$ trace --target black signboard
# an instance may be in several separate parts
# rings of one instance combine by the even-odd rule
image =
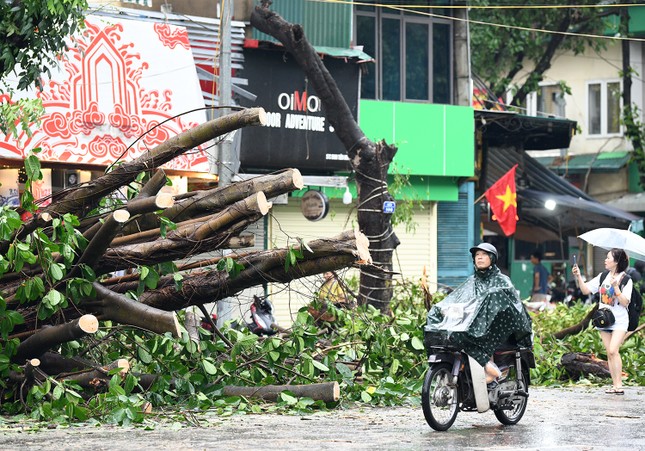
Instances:
[[[326,118],[321,100],[307,81],[304,73],[289,53],[283,50],[245,49],[244,69],[239,72],[239,77],[247,79],[249,84],[243,88],[258,96],[256,100],[240,99],[241,105],[247,107],[262,107],[267,111],[268,127],[246,127],[242,130],[240,154],[241,172],[258,172],[289,167],[297,168],[304,174],[328,174],[337,171],[346,171],[350,168],[347,152]],[[359,65],[350,59],[326,57],[324,63],[337,84],[355,118],[357,118],[359,91]]]

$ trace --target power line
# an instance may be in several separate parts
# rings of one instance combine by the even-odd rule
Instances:
[[[588,9],[601,9],[627,7],[636,7],[645,6],[643,3],[592,4],[586,5],[571,4],[561,5],[465,5],[427,5],[386,3],[364,2],[348,0],[307,0],[310,1],[326,3],[351,4],[361,6],[370,6],[386,8],[425,9],[564,9],[568,8],[575,9],[579,9],[583,8]]]
[[[470,19],[465,19],[417,10],[421,8],[428,9],[438,9],[437,6],[432,7],[413,5],[406,5],[398,6],[390,4],[383,4],[359,2],[348,0],[307,0],[312,2],[347,4],[362,6],[371,6],[441,19],[446,20],[458,21],[472,24],[524,31],[539,33],[596,39],[602,39],[616,41],[645,42],[645,38],[626,37],[614,35],[615,36],[609,36],[586,33],[547,30],[528,27],[487,22]],[[607,5],[587,5],[577,6],[566,5],[570,8],[588,7],[600,7],[607,8]],[[610,7],[641,6],[645,6],[645,4],[617,4]],[[543,9],[550,8],[556,8],[561,6],[548,6],[540,5]],[[475,7],[458,6],[458,8],[466,8],[475,9]],[[442,6],[441,8],[448,8]]]

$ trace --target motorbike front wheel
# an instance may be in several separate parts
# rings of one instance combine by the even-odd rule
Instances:
[[[422,406],[424,415],[427,422],[434,430],[441,431],[445,431],[449,429],[455,421],[458,411],[458,398],[457,387],[452,382],[451,366],[446,363],[440,363],[435,365],[431,365],[425,377],[422,390]]]
[[[503,391],[523,392],[526,396],[522,394],[516,394],[504,400],[500,407],[494,411],[495,415],[500,422],[505,425],[513,425],[518,423],[525,413],[528,401],[528,380],[526,375],[522,372],[519,378],[510,379],[500,383],[500,390]]]

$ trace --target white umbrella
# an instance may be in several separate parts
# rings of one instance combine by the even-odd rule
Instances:
[[[617,248],[625,250],[629,256],[641,260],[645,260],[645,238],[628,230],[609,228],[598,228],[582,234],[578,237],[592,245],[609,250],[613,248]]]

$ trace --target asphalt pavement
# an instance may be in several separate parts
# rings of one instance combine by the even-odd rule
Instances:
[[[446,432],[436,432],[426,424],[420,407],[373,408],[369,407],[345,409],[301,415],[258,414],[223,417],[208,413],[198,416],[200,427],[158,426],[151,430],[105,426],[32,430],[16,425],[0,424],[0,449],[5,450],[156,450],[305,450],[424,450],[429,449],[454,450],[645,450],[645,387],[626,387],[624,395],[608,395],[599,387],[552,388],[531,387],[527,411],[518,425],[502,426],[492,412],[480,413],[460,412],[454,425]]]

